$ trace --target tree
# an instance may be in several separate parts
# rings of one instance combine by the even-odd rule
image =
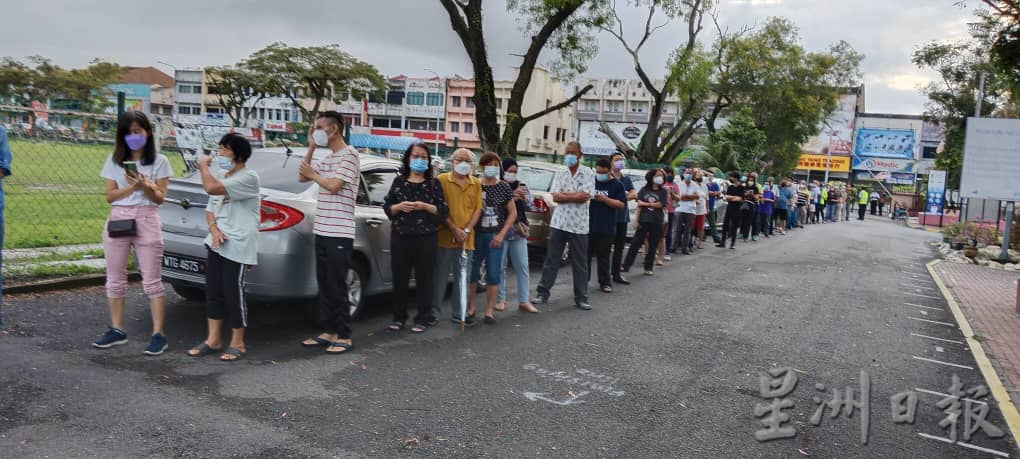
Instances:
[[[728,117],[726,126],[711,134],[707,149],[708,153],[720,163],[728,162],[731,164],[716,164],[720,167],[725,166],[735,166],[735,169],[724,169],[728,170],[735,170],[764,172],[767,137],[766,133],[758,128],[750,108],[745,106],[737,110]],[[732,157],[732,161],[719,161],[719,159]]]
[[[472,65],[475,83],[474,100],[477,126],[483,149],[503,155],[515,156],[521,130],[528,122],[569,106],[594,87],[589,85],[564,101],[528,115],[522,113],[523,101],[542,50],[550,47],[558,51],[558,59],[551,67],[562,76],[584,72],[588,60],[594,55],[597,49],[591,31],[607,22],[606,0],[507,0],[507,10],[524,24],[524,32],[531,37],[528,46],[521,60],[506,108],[506,124],[500,136],[496,106],[494,80],[489,60],[482,20],[482,0],[438,0],[449,16],[452,28],[460,40]]]
[[[126,70],[121,65],[94,59],[87,68],[66,70],[58,68],[54,92],[76,103],[75,107],[81,111],[93,113],[101,112],[114,105],[113,99],[114,93],[108,86],[117,82]]]
[[[32,68],[22,62],[10,57],[4,57],[0,62],[0,103],[9,103],[22,106],[29,106],[32,99],[33,85],[36,79],[36,73]]]
[[[240,63],[234,66],[207,67],[205,71],[210,83],[210,92],[215,92],[221,105],[231,119],[234,126],[245,126],[250,118],[251,110],[244,110],[253,106],[263,99],[267,97],[271,84],[261,73],[250,70],[245,63]]]
[[[648,8],[648,13],[640,39],[629,43],[624,34],[624,24],[617,13],[615,0],[611,7],[613,21],[599,28],[617,39],[632,58],[635,72],[652,98],[647,129],[640,140],[635,156],[641,162],[656,162],[674,157],[694,132],[696,124],[701,117],[709,87],[710,61],[698,43],[698,36],[703,29],[704,16],[712,6],[712,0],[634,0],[633,5]],[[656,31],[677,20],[686,22],[687,39],[674,52],[667,64],[667,73],[662,87],[657,87],[645,69],[640,58],[641,49]],[[672,126],[661,125],[662,113],[669,94],[677,94],[683,106]],[[653,26],[656,14],[661,11],[666,22]],[[615,136],[609,129],[603,129],[611,137]]]
[[[118,81],[125,69],[119,65],[96,59],[91,61],[88,67],[76,69],[65,69],[54,64],[49,59],[39,56],[32,56],[26,59],[32,66],[18,60],[7,57],[0,61],[0,98],[7,99],[18,105],[30,106],[31,101],[63,100],[68,107],[76,110],[88,112],[100,112],[111,106],[113,93],[107,86]]]
[[[840,42],[821,52],[808,52],[800,45],[797,28],[787,20],[780,18],[770,18],[763,27],[749,34],[725,37],[716,45],[719,56],[713,86],[718,101],[726,105],[723,109],[718,102],[705,121],[709,132],[715,132],[717,119],[725,109],[731,110],[745,108],[749,109],[756,128],[766,135],[765,151],[761,160],[772,164],[776,174],[786,174],[793,170],[801,153],[801,146],[813,135],[818,133],[821,122],[836,108],[839,94],[857,85],[859,63],[864,58],[845,42]]]
[[[324,100],[338,100],[348,95],[359,98],[368,93],[383,94],[387,88],[386,81],[375,67],[354,57],[334,44],[324,46],[290,47],[284,43],[276,42],[252,54],[243,64],[247,69],[257,74],[266,81],[266,92],[285,96],[302,112],[306,119],[315,119]],[[301,104],[300,99],[302,95],[314,100],[312,108],[308,109]]]

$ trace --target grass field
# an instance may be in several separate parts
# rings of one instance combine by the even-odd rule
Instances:
[[[12,139],[10,143],[13,154],[12,175],[4,180],[5,202],[5,227],[4,248],[24,248],[100,242],[102,228],[110,207],[104,199],[103,180],[98,176],[106,158],[112,151],[112,146],[48,142],[43,143]],[[167,154],[176,175],[185,169],[179,154]]]

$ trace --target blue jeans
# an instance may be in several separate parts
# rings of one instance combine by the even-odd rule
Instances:
[[[503,241],[504,248],[502,259],[500,272],[501,276],[497,298],[497,301],[505,301],[506,297],[506,269],[508,260],[512,262],[513,269],[516,276],[517,283],[516,284],[518,304],[529,303],[530,287],[530,278],[527,239],[522,237],[511,241]]]
[[[798,225],[797,210],[796,206],[788,209],[787,228],[794,228]]]
[[[471,270],[470,283],[477,283],[481,278],[481,269],[483,261],[485,262],[486,280],[486,284],[490,286],[495,286],[499,284],[501,280],[501,267],[503,255],[506,246],[506,242],[502,243],[499,248],[493,248],[489,246],[497,232],[485,232],[477,231],[475,237],[475,249],[473,252],[473,260]]]

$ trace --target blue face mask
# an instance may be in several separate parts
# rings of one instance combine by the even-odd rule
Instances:
[[[743,182],[747,181],[747,177],[745,176],[741,176],[740,179],[741,182]]]
[[[418,173],[422,173],[429,169],[429,162],[427,159],[417,158],[411,158],[409,166],[412,171]]]
[[[570,154],[569,154],[565,156],[564,161],[565,165],[569,167],[573,167],[577,165],[578,164],[578,160],[577,156]]]
[[[224,156],[216,156],[215,160],[218,167],[224,170],[230,170],[234,167],[234,163],[232,159]]]
[[[692,174],[684,174],[684,180],[686,181],[690,181],[692,177]]]
[[[500,166],[485,166],[483,170],[484,175],[489,178],[499,178]]]
[[[601,182],[605,182],[609,181],[609,174],[607,173],[604,174],[600,173],[596,175],[597,181]]]

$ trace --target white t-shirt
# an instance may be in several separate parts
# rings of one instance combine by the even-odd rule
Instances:
[[[226,195],[212,196],[207,205],[206,211],[214,214],[216,225],[227,239],[217,248],[212,250],[228,260],[247,265],[257,265],[258,241],[260,218],[260,179],[256,172],[248,168],[244,168],[225,178],[226,171],[216,168],[212,173],[223,185],[226,191]],[[204,243],[211,248],[212,238],[211,234],[206,237]]]
[[[154,162],[150,165],[138,164],[139,173],[151,180],[154,181],[164,178],[172,177],[173,173],[168,160],[164,155],[158,153]],[[125,174],[125,169],[121,166],[114,163],[111,155],[106,160],[100,175],[102,178],[115,181],[119,190],[130,187]],[[111,204],[115,206],[131,206],[146,205],[152,206],[157,205],[147,198],[142,190],[138,190],[125,197]]]
[[[681,180],[678,184],[679,191],[678,191],[681,196],[697,194],[701,191],[699,186],[696,182],[692,181],[688,184]],[[677,208],[681,213],[696,214],[696,201],[694,200],[686,201],[681,199],[677,204]]]
[[[708,192],[706,187],[703,183],[699,184],[693,181],[691,182],[697,185],[698,189],[699,198],[695,201],[696,207],[695,215],[705,215],[708,213],[707,204]]]

